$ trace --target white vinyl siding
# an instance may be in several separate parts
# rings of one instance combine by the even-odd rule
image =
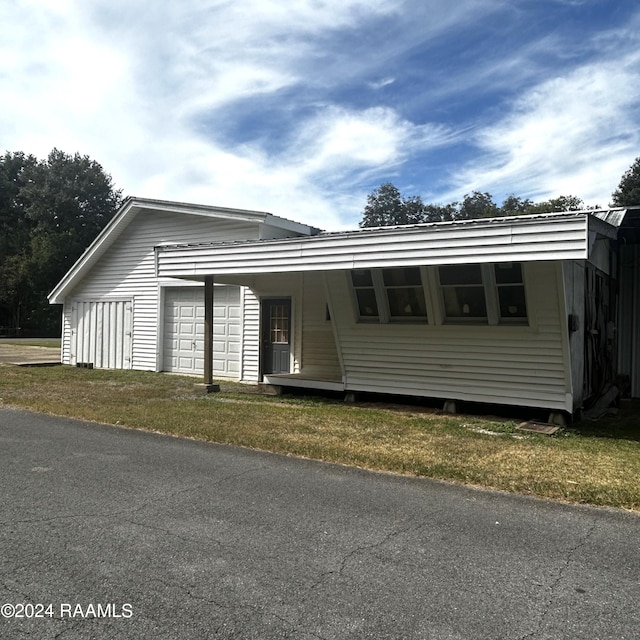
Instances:
[[[242,288],[242,311],[244,320],[242,326],[242,339],[241,372],[240,380],[247,382],[258,382],[260,369],[260,332],[259,328],[260,314],[260,305],[259,300],[252,290],[248,288]]]
[[[152,211],[141,211],[70,295],[74,300],[97,300],[116,297],[133,299],[134,303],[132,334],[132,357],[131,368],[143,370],[158,370],[161,366],[161,345],[157,339],[160,326],[158,314],[161,308],[159,301],[160,290],[156,273],[155,246],[171,242],[201,242],[205,240],[240,240],[258,237],[258,224],[201,216]],[[67,303],[64,313],[63,324],[67,332],[72,325],[71,310]]]
[[[351,307],[348,272],[338,272],[327,275],[345,373],[346,390],[419,395],[439,398],[572,410],[569,366],[563,334],[566,322],[560,302],[561,263],[548,262],[525,264],[530,322],[532,326],[420,325],[364,324],[355,321]]]
[[[302,344],[302,361],[301,374],[305,376],[309,375],[318,377],[322,379],[341,380],[341,370],[335,343],[334,335],[331,321],[326,317],[328,312],[322,274],[303,274],[302,331],[303,335]]]

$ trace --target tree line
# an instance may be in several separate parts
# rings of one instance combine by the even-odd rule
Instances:
[[[0,335],[7,329],[27,335],[60,335],[60,309],[48,304],[47,296],[115,214],[122,202],[122,192],[114,187],[111,176],[104,171],[101,165],[85,155],[70,155],[54,148],[45,160],[20,152],[6,152],[0,159]],[[385,183],[369,194],[360,226],[364,227],[419,223],[583,209],[584,202],[576,196],[564,196],[538,203],[511,195],[498,207],[490,194],[476,191],[457,202],[444,205],[424,204],[419,196],[404,197],[392,183]],[[618,188],[612,195],[612,206],[628,206],[640,204],[640,156],[622,178]]]
[[[60,308],[48,305],[47,295],[60,280],[116,212],[122,200],[121,191],[114,188],[111,178],[98,163],[77,153],[72,156],[54,148],[44,161],[22,152],[6,152],[0,159],[0,329],[26,335],[37,333],[43,336],[60,335]]]
[[[405,197],[390,181],[375,189],[368,196],[359,227],[370,227],[438,222],[565,211],[575,211],[600,208],[598,207],[586,207],[582,199],[574,195],[562,196],[539,202],[509,194],[500,206],[495,203],[490,193],[477,191],[465,195],[462,200],[443,205],[424,203],[420,196]],[[640,156],[623,176],[618,187],[612,194],[612,206],[617,207],[640,205]]]

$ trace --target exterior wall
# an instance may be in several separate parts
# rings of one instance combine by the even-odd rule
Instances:
[[[286,275],[259,276],[241,280],[244,284],[243,311],[245,320],[243,328],[242,381],[257,383],[260,379],[260,298],[290,297],[292,301],[293,331],[292,340],[292,372],[320,379],[341,380],[341,371],[335,344],[332,322],[327,318],[327,305],[323,282],[324,278],[323,274],[290,274]]]
[[[242,342],[241,365],[241,373],[240,380],[246,382],[259,382],[260,366],[260,334],[259,330],[260,310],[259,300],[252,290],[248,288],[241,288],[241,304],[243,311]]]
[[[65,302],[63,314],[62,362],[70,363],[70,341],[68,333],[71,325],[71,311],[74,301],[102,301],[127,299],[133,301],[132,358],[131,368],[145,370],[159,370],[161,363],[159,336],[160,332],[160,288],[156,274],[155,245],[172,242],[194,242],[256,239],[258,235],[258,224],[166,212],[142,211],[132,220],[127,229],[107,251],[89,273],[71,293]],[[178,287],[181,281],[176,278],[173,282]],[[164,278],[163,283],[167,284],[171,281]]]
[[[525,264],[529,326],[501,326],[356,323],[347,272],[336,272],[326,275],[332,298],[333,319],[335,323],[345,372],[346,390],[405,394],[502,404],[541,407],[546,409],[573,410],[569,356],[563,303],[561,262],[541,262]]]
[[[263,298],[291,297],[292,307],[291,365],[291,373],[301,373],[301,362],[303,335],[303,311],[302,278],[301,274],[276,274],[264,277],[260,276],[251,278],[251,284],[248,285],[253,295],[258,300],[258,318],[259,316],[259,301]],[[260,347],[258,339],[258,346],[257,353],[259,362]]]
[[[342,377],[341,368],[336,347],[333,329],[331,320],[328,316],[328,308],[324,286],[324,278],[322,274],[312,273],[302,274],[302,333],[301,374],[306,375],[312,375],[325,379],[341,381]]]

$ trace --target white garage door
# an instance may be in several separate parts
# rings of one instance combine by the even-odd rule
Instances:
[[[163,356],[163,370],[169,372],[202,375],[204,366],[204,292],[202,287],[165,288]],[[214,356],[213,363],[214,377],[239,378],[241,326],[240,288],[232,286],[215,286],[214,291],[214,339],[213,346]]]
[[[71,307],[70,364],[87,363],[97,368],[120,369],[131,369],[132,329],[132,304],[131,300],[109,301],[80,301],[73,301]]]

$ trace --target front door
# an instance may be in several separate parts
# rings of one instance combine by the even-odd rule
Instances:
[[[265,299],[261,301],[262,333],[262,369],[264,374],[290,373],[291,307],[291,298],[285,298],[281,299]]]

